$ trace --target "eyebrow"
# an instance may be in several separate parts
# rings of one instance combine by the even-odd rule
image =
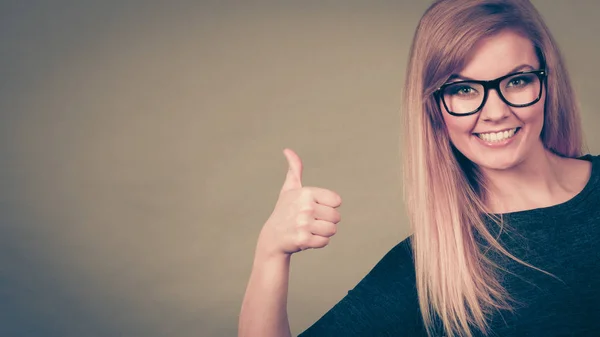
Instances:
[[[506,75],[521,71],[528,68],[532,70],[536,68],[528,64],[522,64],[518,66],[517,66],[505,74]],[[459,74],[452,74],[448,79],[446,82],[456,79],[472,81],[476,80]]]

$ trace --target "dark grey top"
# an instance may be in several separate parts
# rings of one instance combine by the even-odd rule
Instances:
[[[567,202],[549,207],[505,214],[504,219],[514,231],[502,234],[499,241],[510,252],[517,257],[560,278],[562,282],[552,277],[513,261],[494,252],[494,260],[510,272],[500,272],[500,281],[512,297],[521,303],[513,313],[506,311],[497,312],[491,319],[492,336],[600,336],[600,157],[587,155],[580,158],[593,162],[591,177],[583,190]],[[409,237],[392,248],[359,283],[339,302],[303,333],[299,337],[326,336],[426,336],[417,300],[414,266]],[[439,330],[436,336],[444,336],[443,331]]]

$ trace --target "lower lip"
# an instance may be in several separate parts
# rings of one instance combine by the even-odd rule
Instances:
[[[473,135],[480,143],[488,147],[495,148],[507,146],[509,144],[520,134],[521,130],[521,128],[519,128],[512,137],[505,139],[501,141],[492,142],[488,142],[482,139],[478,136],[477,135]]]

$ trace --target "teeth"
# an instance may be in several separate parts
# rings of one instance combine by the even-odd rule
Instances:
[[[499,142],[512,137],[515,133],[517,129],[518,128],[513,128],[515,129],[507,130],[502,132],[492,133],[485,133],[477,134],[477,136],[487,142]]]

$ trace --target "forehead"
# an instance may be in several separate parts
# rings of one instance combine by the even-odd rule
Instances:
[[[516,67],[523,65],[529,65],[536,70],[540,66],[539,61],[532,42],[527,38],[517,32],[510,30],[505,30],[481,40],[474,46],[465,63],[465,67],[459,72],[459,75],[475,79],[488,80],[500,77],[509,73]]]

